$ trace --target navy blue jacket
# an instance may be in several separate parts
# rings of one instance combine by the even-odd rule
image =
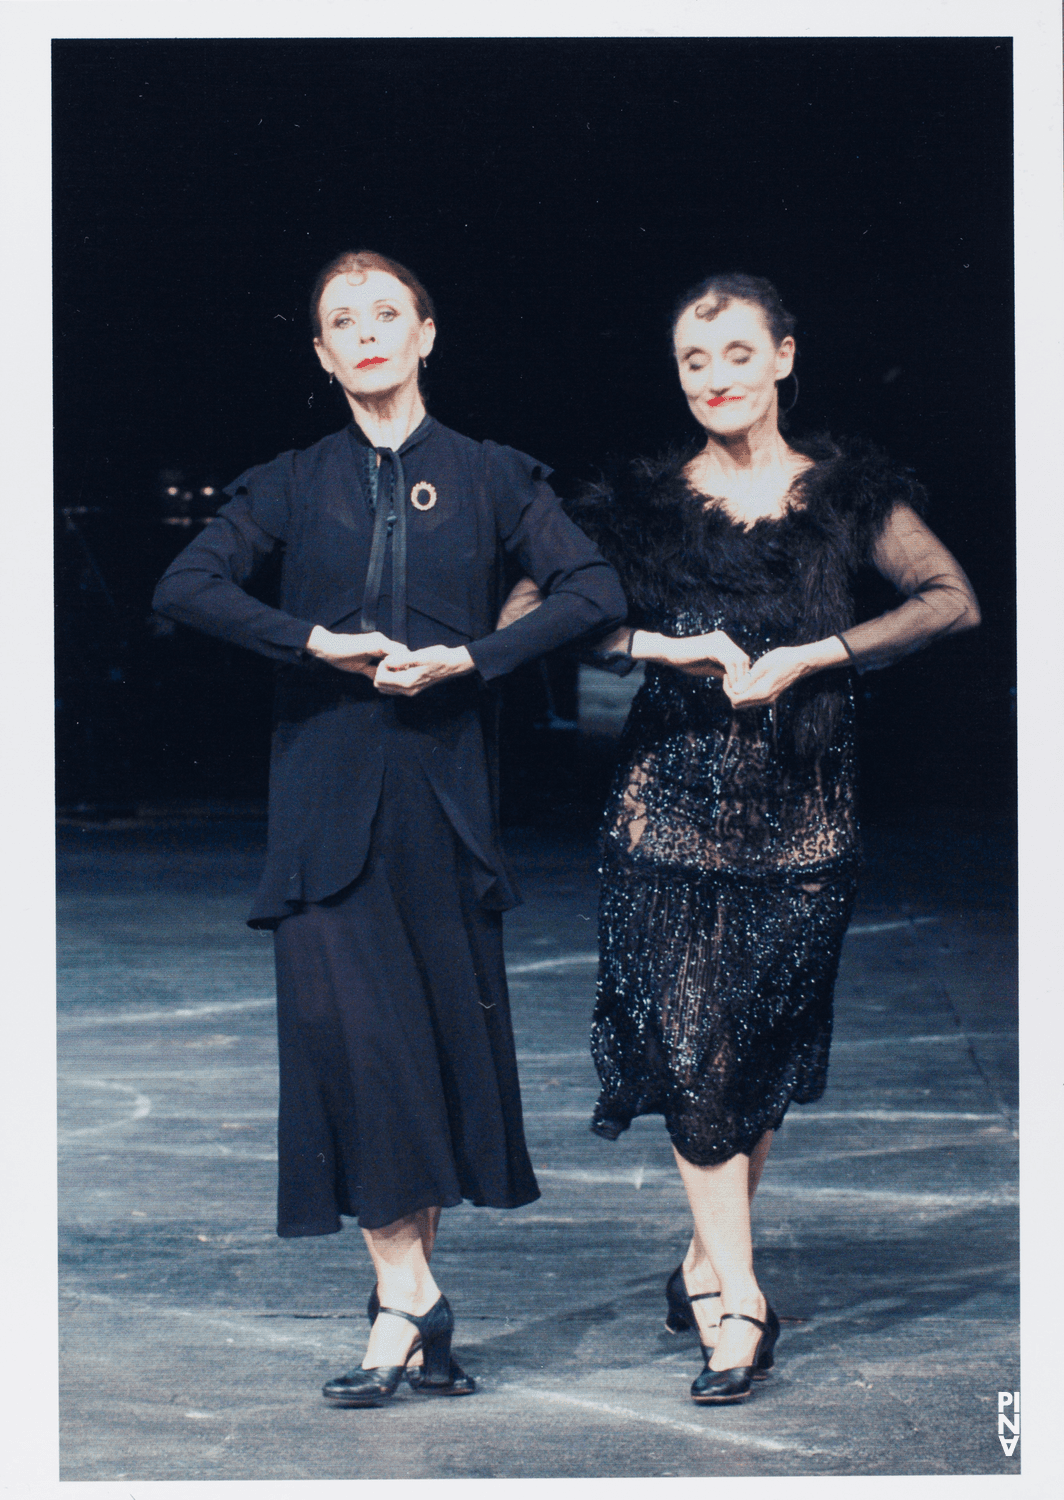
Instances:
[[[566,516],[546,480],[550,469],[510,447],[473,441],[428,418],[399,449],[405,478],[407,611],[404,631],[411,650],[438,644],[468,647],[477,670],[408,699],[379,695],[365,676],[342,672],[303,654],[312,628],[358,632],[374,524],[366,467],[366,440],[354,424],[302,451],[290,451],[241,475],[225,489],[232,498],[166,570],[152,603],[160,614],[267,655],[279,663],[271,757],[267,862],[249,923],[270,928],[306,901],[320,901],[349,885],[363,869],[389,749],[399,735],[417,757],[454,829],[472,857],[478,897],[490,909],[506,910],[518,901],[498,837],[494,679],[552,648],[601,633],[625,619],[626,603],[617,577],[596,548]],[[503,597],[507,557],[532,578],[546,597],[542,606],[501,631],[493,627]],[[279,608],[265,605],[242,588],[276,549],[282,548]],[[391,554],[387,554],[380,586],[377,628],[391,634]]]

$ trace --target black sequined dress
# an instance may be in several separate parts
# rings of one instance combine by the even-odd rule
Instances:
[[[790,1103],[815,1101],[825,1091],[836,975],[855,896],[858,850],[851,669],[837,669],[802,680],[771,708],[734,711],[718,681],[651,665],[629,715],[604,833],[600,922],[601,957],[591,1045],[602,1086],[591,1129],[613,1140],[640,1114],[660,1113],[680,1154],[697,1165],[715,1164],[750,1151],[765,1131],[778,1128]],[[880,665],[979,620],[974,594],[956,562],[919,518],[920,487],[872,450],[847,450],[823,439],[807,446],[812,465],[794,486],[786,515],[746,527],[682,480],[681,461],[637,464],[578,503],[577,518],[621,574],[637,624],[676,637],[722,629],[754,659],[774,648],[839,634],[857,671]],[[903,605],[854,627],[851,579],[862,564],[872,564],[907,596]]]

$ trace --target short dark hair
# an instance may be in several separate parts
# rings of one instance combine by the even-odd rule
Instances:
[[[335,276],[374,270],[383,271],[393,276],[408,288],[412,295],[416,311],[422,323],[430,318],[435,324],[436,316],[433,301],[418,277],[406,267],[391,258],[370,250],[340,252],[327,262],[319,272],[311,292],[309,306],[311,330],[315,338],[320,338],[322,330],[320,315],[320,302],[326,286]]]
[[[765,278],[739,273],[729,273],[710,276],[683,294],[674,305],[670,323],[670,333],[674,332],[680,316],[694,304],[705,304],[695,308],[696,315],[710,321],[733,301],[741,301],[757,306],[762,313],[776,347],[795,330],[796,319],[784,306],[774,285]]]

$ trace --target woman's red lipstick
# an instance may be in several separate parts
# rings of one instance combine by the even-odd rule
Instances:
[[[707,404],[711,407],[717,407],[727,402],[731,402],[743,399],[739,396],[719,396],[709,400]]]
[[[365,359],[358,364],[356,368],[360,369],[367,368],[385,362],[385,358],[377,356]]]

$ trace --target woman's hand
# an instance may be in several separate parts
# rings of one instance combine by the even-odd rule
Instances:
[[[531,578],[523,576],[513,588],[504,602],[496,624],[496,630],[504,628],[540,606],[543,601],[544,596]]]
[[[454,676],[464,675],[474,670],[473,661],[466,647],[435,646],[410,653],[405,647],[397,647],[396,654],[385,657],[378,665],[374,679],[375,685],[382,694],[412,697],[429,687]]]
[[[750,658],[726,633],[720,630],[691,637],[672,637],[636,629],[633,636],[631,653],[634,658],[674,667],[690,675],[716,677],[736,688],[750,667]]]
[[[755,662],[743,680],[729,684],[726,679],[724,686],[732,705],[737,708],[756,708],[774,703],[784,691],[805,676],[828,667],[845,663],[850,659],[839,637],[832,637],[821,641],[798,646],[779,647],[766,653]]]
[[[407,652],[407,648],[379,632],[352,634],[335,633],[315,625],[304,648],[308,654],[342,671],[362,674],[374,680],[378,664],[383,658],[396,659]]]

